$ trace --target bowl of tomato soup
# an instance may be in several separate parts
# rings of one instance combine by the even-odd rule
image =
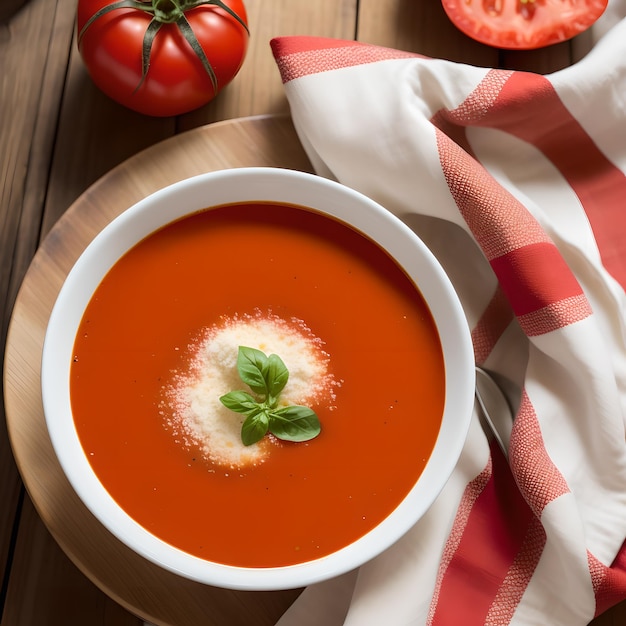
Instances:
[[[50,317],[43,350],[42,392],[45,417],[54,450],[74,490],[96,517],[120,540],[148,560],[195,581],[232,589],[266,590],[302,587],[352,570],[389,548],[423,516],[444,486],[459,457],[469,425],[474,393],[473,353],[466,319],[453,287],[437,260],[414,232],[382,206],[344,185],[310,174],[274,168],[240,168],[207,173],[164,188],[126,210],[95,237],[68,274]]]

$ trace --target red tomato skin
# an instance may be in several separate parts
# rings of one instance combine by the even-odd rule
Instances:
[[[608,0],[582,0],[576,3],[569,0],[536,0],[524,3],[519,0],[442,0],[443,7],[450,20],[464,33],[479,42],[496,48],[527,50],[541,48],[568,40],[586,30],[600,17],[607,7]]]
[[[98,88],[112,99],[130,109],[149,116],[162,117],[179,115],[203,106],[215,97],[220,90],[232,80],[242,66],[248,47],[248,33],[234,18],[218,7],[204,5],[189,11],[185,14],[216,75],[218,87],[216,92],[203,65],[175,24],[163,24],[155,38],[150,57],[150,65],[146,78],[141,82],[143,36],[153,16],[136,9],[116,9],[96,19],[88,28],[79,43],[79,50],[91,78]],[[103,7],[113,3],[109,0],[78,0],[77,27],[79,33],[90,17]],[[247,24],[247,15],[242,0],[224,0],[226,4]]]

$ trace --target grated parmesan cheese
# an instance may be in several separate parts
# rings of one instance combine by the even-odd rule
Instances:
[[[329,356],[323,349],[323,344],[301,320],[292,319],[288,321],[271,314],[264,315],[259,312],[255,315],[238,316],[223,319],[220,325],[205,329],[203,336],[191,346],[192,360],[188,374],[175,373],[172,384],[165,388],[164,413],[171,429],[188,447],[198,449],[209,461],[230,467],[240,467],[261,463],[267,458],[276,442],[273,437],[266,437],[256,444],[245,446],[241,441],[241,427],[245,417],[225,408],[218,399],[233,389],[251,391],[240,379],[237,369],[237,357],[239,345],[258,349],[269,355],[274,353],[280,356],[289,371],[289,379],[280,397],[281,404],[319,405],[324,401],[330,409],[335,397],[335,388],[339,384],[328,371]]]

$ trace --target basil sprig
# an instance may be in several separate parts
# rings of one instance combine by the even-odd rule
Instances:
[[[230,410],[246,416],[241,431],[241,438],[244,445],[249,446],[259,441],[269,432],[279,439],[294,442],[308,441],[316,437],[321,431],[320,422],[315,412],[308,407],[299,405],[279,406],[278,400],[289,378],[289,372],[281,358],[275,354],[266,355],[263,351],[241,345],[238,349],[237,367],[240,378],[260,398],[258,402],[250,392],[238,390],[230,392],[220,397],[221,403]]]

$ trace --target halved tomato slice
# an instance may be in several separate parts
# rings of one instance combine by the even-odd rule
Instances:
[[[589,28],[602,14],[606,8],[609,0],[442,0],[443,7],[451,21],[463,32],[477,41],[494,47],[506,49],[534,49],[565,41]]]

